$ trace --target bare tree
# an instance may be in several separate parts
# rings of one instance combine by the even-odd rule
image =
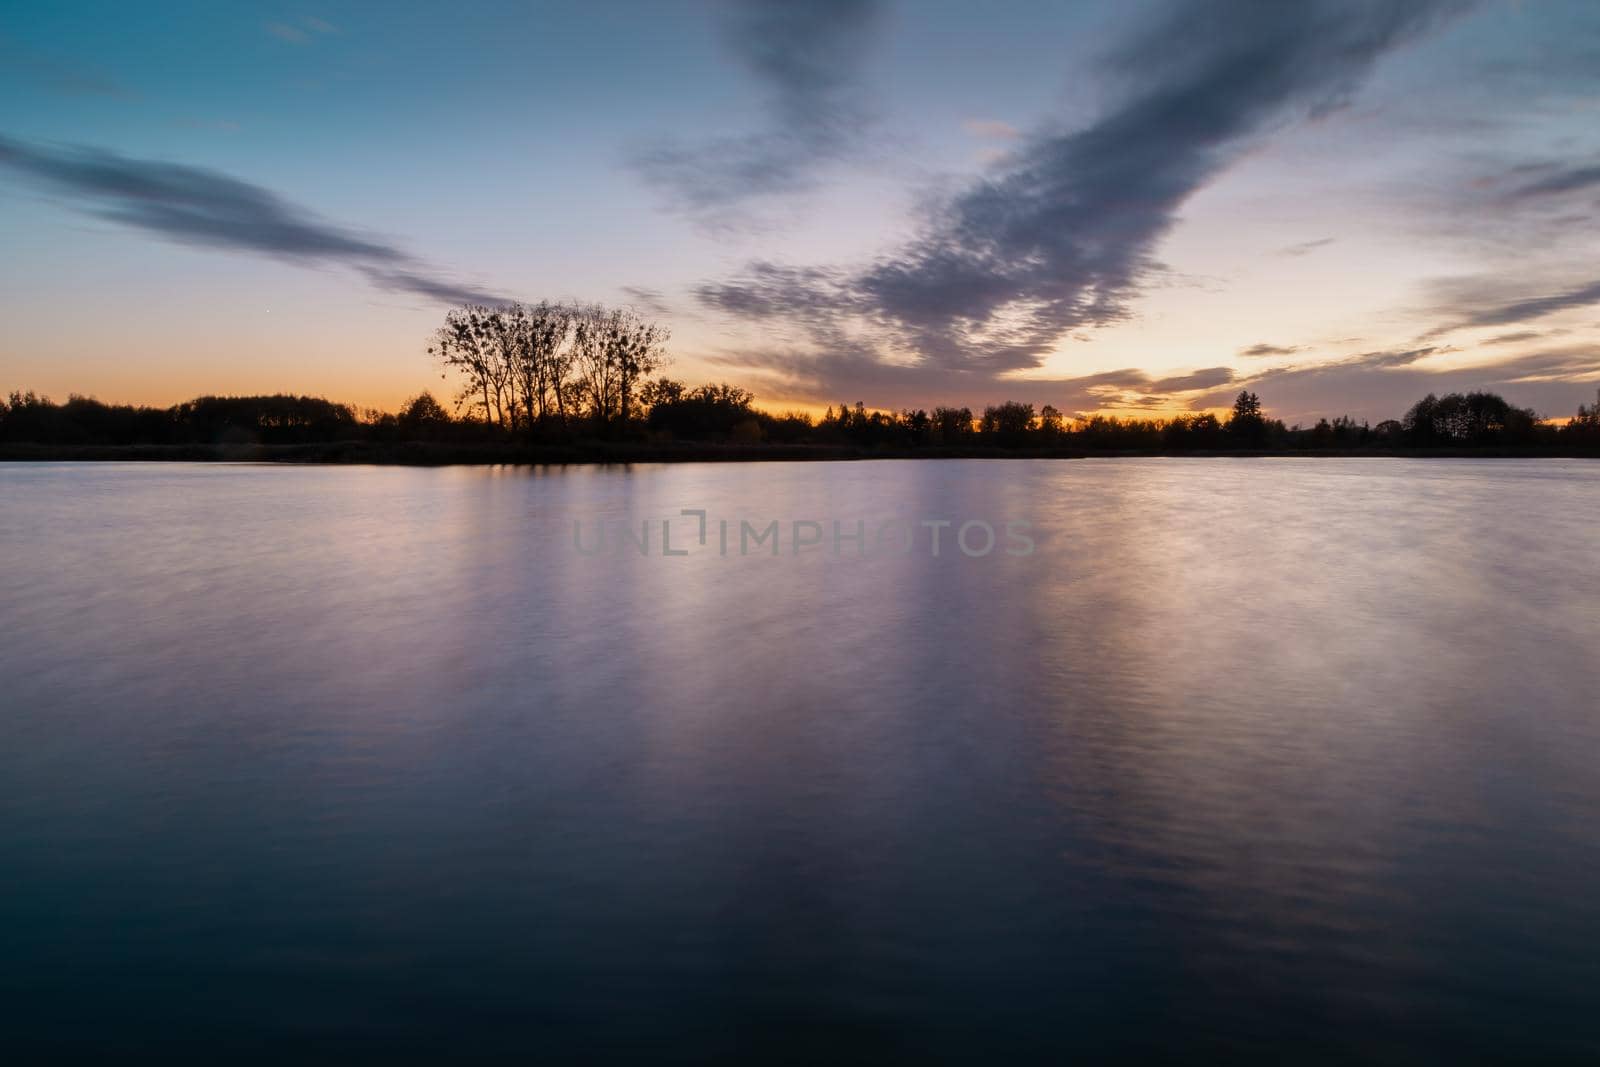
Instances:
[[[428,350],[445,367],[462,373],[466,379],[456,405],[468,403],[481,410],[484,419],[505,428],[515,420],[514,365],[507,360],[506,327],[502,313],[482,305],[466,305],[447,312],[445,324],[436,331],[434,343]]]
[[[618,413],[624,421],[633,417],[634,395],[639,383],[666,364],[664,345],[670,334],[666,327],[644,319],[630,309],[618,309],[607,315],[606,342],[611,360],[615,363],[618,388]]]
[[[600,304],[575,306],[571,349],[576,392],[597,425],[603,427],[609,424],[616,414],[618,395],[617,369],[606,341],[606,320],[611,313]]]
[[[532,424],[543,422],[554,408],[565,417],[564,395],[569,387],[566,380],[570,373],[569,341],[576,315],[571,307],[546,301],[533,306],[515,305],[508,310],[518,342],[516,350],[516,373],[524,410]]]

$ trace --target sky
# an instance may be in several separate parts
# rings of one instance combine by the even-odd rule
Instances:
[[[857,402],[888,409],[1020,400],[1073,413],[1156,415],[1226,407],[1243,387],[1290,424],[1343,413],[1374,421],[1398,416],[1423,393],[1488,388],[1550,417],[1566,418],[1600,389],[1600,4],[1589,0],[1183,0],[971,3],[940,0],[668,0],[452,4],[0,3],[0,388],[163,405],[205,393],[297,392],[390,410],[422,389],[451,393],[425,350],[445,311],[460,301],[575,299],[630,305],[670,327],[673,378],[743,384],[770,410]]]

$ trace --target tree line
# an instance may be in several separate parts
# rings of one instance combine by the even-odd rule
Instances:
[[[776,414],[758,408],[750,391],[724,382],[693,387],[669,378],[634,379],[625,391],[615,375],[601,379],[611,398],[598,407],[574,374],[564,399],[551,387],[541,415],[536,391],[495,407],[493,390],[453,412],[430,393],[418,394],[391,414],[304,396],[202,397],[166,408],[111,405],[76,395],[59,404],[33,393],[14,392],[0,400],[0,444],[65,446],[172,445],[297,445],[338,443],[527,446],[525,433],[536,433],[540,442],[581,441],[597,435],[644,445],[674,442],[842,447],[865,452],[1021,450],[1045,453],[1287,451],[1458,448],[1559,448],[1600,451],[1600,395],[1561,427],[1486,391],[1424,397],[1398,419],[1371,424],[1344,416],[1290,427],[1265,415],[1259,397],[1246,390],[1224,418],[1202,412],[1165,419],[1124,419],[1103,415],[1069,417],[1053,407],[1009,402],[983,408],[955,407],[893,411],[867,409],[863,403],[831,405],[820,419],[796,412]]]

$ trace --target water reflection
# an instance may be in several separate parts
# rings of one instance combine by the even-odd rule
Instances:
[[[1600,724],[1600,580],[1591,528],[1600,486],[1587,464],[1525,461],[1155,460],[416,470],[197,466],[0,466],[0,705],[0,863],[13,890],[0,897],[3,1000],[30,1039],[72,1049],[278,1048],[303,1035],[355,1035],[369,1050],[703,1056],[1066,1053],[1145,1055],[1173,1049],[1269,1054],[1293,1038],[1328,1056],[1592,1055],[1600,920]],[[572,552],[571,524],[676,516],[683,507],[749,519],[1026,518],[1039,546],[1031,557],[650,556]]]

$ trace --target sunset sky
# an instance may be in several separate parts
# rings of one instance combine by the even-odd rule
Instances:
[[[425,352],[428,335],[455,300],[569,298],[633,304],[671,326],[672,377],[742,383],[769,409],[860,401],[879,408],[1022,399],[1072,412],[1163,413],[1224,405],[1244,385],[1289,423],[1332,414],[1393,418],[1424,393],[1485,386],[1550,416],[1567,417],[1600,383],[1600,10],[1593,0],[1007,3],[850,0],[408,4],[7,3],[0,31],[0,387],[164,405],[201,393],[294,391],[387,408],[425,388],[448,392]]]

